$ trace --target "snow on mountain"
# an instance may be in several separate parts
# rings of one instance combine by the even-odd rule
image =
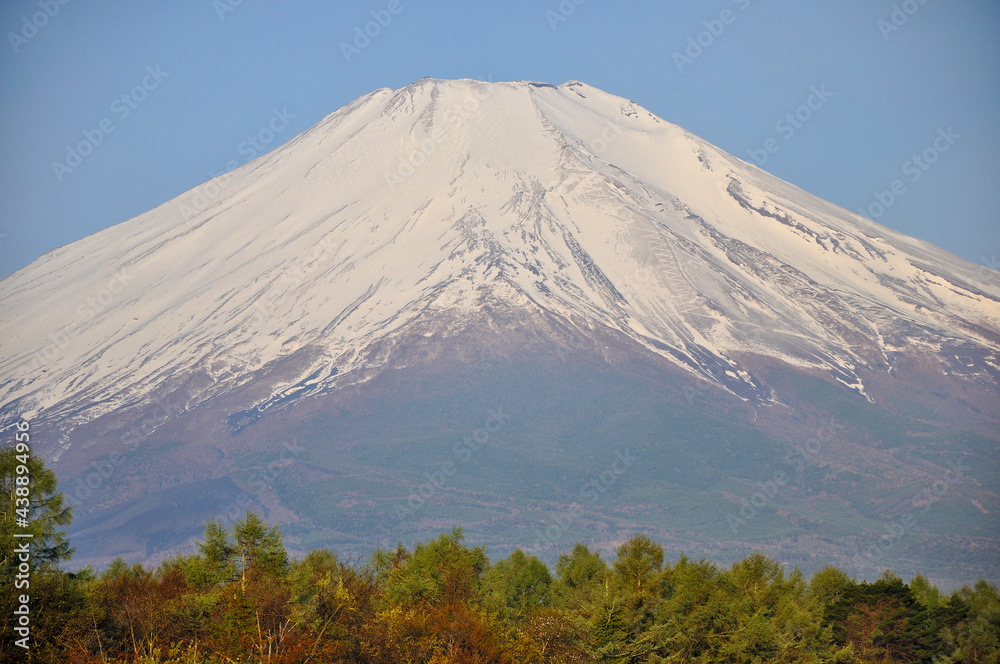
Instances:
[[[914,349],[964,358],[941,369],[996,383],[1000,342],[1000,288],[983,282],[971,264],[828,203],[723,152],[636,104],[575,81],[556,86],[527,82],[494,83],[424,79],[399,90],[380,89],[351,102],[276,150],[137,217],[47,254],[1,282],[0,402],[4,415],[51,416],[73,426],[142,400],[178,376],[199,376],[187,408],[246,383],[248,374],[294,353],[305,353],[298,378],[267,390],[252,407],[322,391],[378,365],[371,344],[402,333],[419,319],[457,327],[489,300],[574,321],[583,336],[609,329],[748,400],[769,398],[740,358],[751,353],[822,371],[870,398],[863,372],[891,370],[897,352]]]

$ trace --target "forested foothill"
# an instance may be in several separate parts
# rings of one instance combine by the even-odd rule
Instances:
[[[1000,594],[985,580],[945,595],[919,574],[907,583],[888,570],[875,582],[858,581],[830,566],[808,577],[758,553],[725,567],[684,557],[667,562],[662,546],[640,534],[622,544],[610,562],[581,543],[560,556],[554,570],[521,549],[492,563],[484,546],[470,545],[459,528],[408,548],[376,551],[367,561],[346,561],[327,549],[313,550],[301,559],[289,559],[280,531],[250,511],[231,527],[210,521],[196,554],[175,556],[152,569],[118,560],[102,571],[66,571],[59,566],[73,554],[60,529],[71,519],[50,471],[32,458],[33,493],[30,588],[15,588],[19,559],[15,552],[15,482],[13,449],[0,451],[3,493],[2,653],[2,662],[223,664],[232,662],[409,664],[414,663],[725,662],[1000,663]],[[19,648],[16,611],[23,593],[30,593],[30,648]]]

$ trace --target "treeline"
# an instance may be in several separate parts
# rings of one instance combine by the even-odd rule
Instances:
[[[18,592],[11,585],[18,559],[5,550],[0,625],[4,661],[94,664],[107,662],[209,664],[239,662],[408,664],[412,663],[725,662],[929,662],[1000,662],[1000,597],[995,586],[983,581],[945,596],[920,575],[906,583],[888,571],[876,583],[858,582],[831,566],[807,579],[796,570],[787,575],[779,563],[756,553],[725,569],[704,560],[665,561],[663,547],[641,534],[623,543],[610,563],[580,543],[559,557],[554,570],[520,550],[491,564],[484,547],[467,545],[460,528],[409,548],[376,551],[368,561],[343,561],[331,550],[314,550],[301,560],[290,560],[278,529],[250,512],[230,530],[215,522],[208,524],[197,554],[177,556],[152,569],[117,561],[103,571],[65,572],[58,564],[70,554],[53,523],[39,520],[38,552],[58,547],[30,573],[30,651],[14,646]],[[67,517],[52,484],[39,513]],[[5,547],[14,539],[5,511],[3,536]],[[5,495],[11,479],[0,472]]]
[[[519,551],[491,565],[484,547],[468,546],[459,529],[409,549],[378,551],[365,564],[347,564],[328,550],[311,551],[303,560],[289,561],[279,531],[250,513],[229,532],[217,523],[209,524],[199,554],[172,558],[154,570],[117,561],[100,574],[45,568],[32,574],[32,661],[96,663],[335,662],[394,663],[571,662],[997,662],[1000,649],[1000,598],[995,587],[983,581],[944,596],[919,575],[907,584],[888,573],[874,583],[857,583],[835,568],[820,570],[808,581],[796,571],[786,576],[780,564],[756,553],[724,570],[709,562],[683,558],[666,564],[662,547],[641,534],[622,544],[610,565],[581,543],[559,558],[554,575],[539,559]],[[4,639],[7,655],[19,660],[10,646],[12,610],[4,606]]]

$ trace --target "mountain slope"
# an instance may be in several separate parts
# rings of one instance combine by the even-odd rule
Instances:
[[[827,203],[740,161],[630,102],[574,81],[561,85],[423,80],[399,90],[380,89],[347,105],[278,149],[155,210],[52,252],[3,281],[0,372],[0,412],[8,423],[21,414],[50,431],[51,455],[73,477],[138,423],[147,423],[128,439],[133,446],[170,434],[203,450],[221,436],[239,437],[269,412],[282,419],[312,400],[370,382],[389,369],[425,372],[432,357],[501,358],[518,365],[548,344],[613,366],[638,357],[689,389],[720,389],[732,411],[762,416],[791,407],[793,396],[776,389],[775,370],[834,380],[869,403],[885,404],[911,388],[914,403],[939,380],[947,382],[939,425],[954,420],[957,402],[978,412],[966,425],[981,434],[995,427],[1000,363],[1000,291],[963,260]],[[911,359],[908,375],[898,377],[904,357]],[[200,420],[208,429],[185,428]],[[778,425],[772,435],[791,435]]]

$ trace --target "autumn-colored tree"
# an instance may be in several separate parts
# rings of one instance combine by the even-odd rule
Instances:
[[[138,564],[130,565],[118,558],[100,576],[92,592],[92,601],[96,610],[94,614],[102,617],[99,624],[95,618],[94,627],[101,632],[97,635],[101,649],[110,654],[126,655],[134,659],[141,656],[153,657],[159,645],[176,641],[180,637],[171,609],[184,592],[186,584],[178,570],[158,577]]]
[[[847,588],[839,600],[828,608],[826,617],[832,627],[834,638],[839,645],[852,645],[860,663],[879,662],[905,663],[927,661],[935,655],[943,654],[939,636],[934,629],[932,614],[915,600],[909,588],[895,575],[885,575],[875,583],[862,583]]]
[[[299,626],[293,638],[307,657],[314,657],[324,661],[363,661],[364,645],[360,638],[366,626],[374,622],[377,606],[384,596],[382,586],[376,580],[372,566],[355,567],[340,562],[336,554],[328,550],[321,549],[310,552],[303,560],[292,563],[290,575],[291,583],[291,600],[295,606],[292,615]]]
[[[84,661],[90,652],[100,653],[98,634],[94,630],[94,623],[90,604],[91,590],[96,580],[90,568],[75,572],[66,572],[52,565],[33,572],[31,580],[31,652],[33,660],[39,662],[51,662]],[[11,640],[6,637],[10,632],[5,632],[0,640],[4,651]],[[24,662],[24,652],[14,653],[13,661]],[[11,661],[5,656],[0,656],[0,661]]]
[[[716,664],[850,664],[922,662],[937,664],[1000,664],[1000,593],[984,580],[945,596],[918,574],[908,586],[890,572],[874,583],[858,583],[834,567],[823,568],[807,583],[802,575],[761,554],[750,555],[726,569],[682,556],[670,565],[661,546],[641,534],[621,545],[611,566],[581,543],[558,558],[555,580],[540,560],[519,550],[491,565],[484,547],[468,547],[459,528],[413,547],[376,552],[366,564],[344,563],[334,552],[321,549],[290,563],[278,529],[250,512],[230,531],[217,522],[209,523],[198,554],[172,557],[154,571],[118,560],[98,576],[87,570],[68,574],[53,563],[32,573],[33,631],[36,641],[29,659],[11,651],[3,634],[0,664],[20,661],[85,664],[220,664],[234,662],[278,664],[522,664],[608,662],[619,664]]]
[[[580,664],[593,661],[584,645],[587,637],[573,622],[571,613],[564,610],[551,607],[543,607],[529,613],[520,624],[520,632],[530,644],[541,660],[553,664]]]

